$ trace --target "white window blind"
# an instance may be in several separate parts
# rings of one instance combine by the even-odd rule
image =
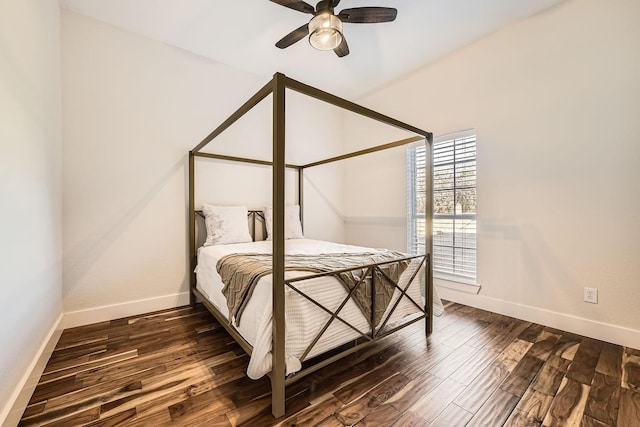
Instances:
[[[408,205],[407,209],[408,215],[407,237],[408,247],[408,252],[414,254],[425,254],[425,211],[426,159],[425,144],[415,146],[411,146],[407,151]]]
[[[433,265],[435,276],[454,280],[458,278],[468,281],[475,281],[477,252],[476,235],[476,137],[474,131],[467,131],[435,138],[433,145]],[[424,215],[426,164],[425,145],[418,145],[408,149],[408,250],[412,253],[424,253],[425,219]]]

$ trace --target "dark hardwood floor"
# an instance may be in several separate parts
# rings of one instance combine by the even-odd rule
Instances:
[[[640,426],[640,351],[622,347],[535,324],[447,302],[445,315],[436,319],[434,334],[425,339],[423,323],[414,324],[381,342],[322,369],[287,388],[287,413],[283,419],[274,420],[270,413],[270,387],[268,379],[253,381],[244,376],[249,358],[208,312],[198,305],[65,330],[26,409],[20,425],[73,426],[157,426],[164,425],[201,426],[341,426],[346,425],[369,426]]]

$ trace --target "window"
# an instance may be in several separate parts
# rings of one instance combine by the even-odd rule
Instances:
[[[475,282],[477,250],[476,239],[476,137],[474,131],[467,131],[435,138],[433,145],[433,260],[434,276],[452,280]],[[424,253],[425,225],[425,194],[426,162],[425,144],[408,148],[408,250],[412,253]]]

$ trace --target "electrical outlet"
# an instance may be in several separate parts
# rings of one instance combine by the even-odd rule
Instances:
[[[598,302],[598,290],[599,289],[595,288],[584,287],[584,301],[587,302],[597,304]]]

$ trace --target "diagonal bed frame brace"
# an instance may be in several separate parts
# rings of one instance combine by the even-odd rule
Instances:
[[[315,305],[322,310],[329,314],[333,316],[335,313],[325,307],[321,304],[316,301],[294,286],[289,283],[286,283],[287,288],[288,287]],[[335,318],[340,321],[347,326],[355,331],[363,337],[368,340],[373,339],[367,335],[363,333],[357,328],[348,322],[336,315]],[[351,295],[352,293],[348,294]]]
[[[367,340],[375,340],[386,325],[398,306],[400,301],[404,297],[408,298],[418,309],[423,314],[422,318],[428,314],[423,307],[416,303],[414,299],[406,293],[407,289],[413,284],[416,277],[422,267],[426,262],[426,256],[422,256],[422,259],[415,269],[406,285],[402,288],[383,271],[379,268],[379,264],[370,265],[365,267],[359,267],[344,269],[346,271],[358,269],[364,270],[362,277],[354,287],[350,289],[349,293],[335,311],[332,311],[316,301],[297,288],[289,281],[285,281],[285,285],[331,316],[315,337],[300,358],[300,360],[304,360],[335,319],[338,320],[358,333]],[[380,272],[400,293],[393,306],[381,326],[377,329],[370,318],[371,336],[365,334],[338,315],[359,287],[370,277],[373,285],[374,277],[374,270]],[[312,276],[337,276],[342,270],[333,272],[321,273]],[[375,293],[372,292],[371,310],[373,314]],[[292,281],[306,280],[309,276],[294,278]],[[402,325],[407,326],[415,321],[415,319]],[[388,261],[383,264],[398,262],[396,261]],[[418,255],[411,258],[418,258]]]
[[[305,360],[307,356],[318,341],[325,332],[333,322],[337,318],[344,322],[345,321],[337,316],[343,308],[352,297],[355,292],[360,285],[365,281],[369,274],[373,272],[372,268],[367,268],[362,277],[358,282],[351,290],[321,330],[307,348],[303,354],[300,358],[300,360]]]
[[[382,269],[376,268],[377,271],[382,274],[385,279],[393,285],[397,289],[401,292],[401,297],[404,296],[410,300],[418,309],[423,310],[423,309],[419,304],[415,302],[415,300],[402,289],[400,288],[399,284],[389,277]],[[421,261],[407,283],[406,290],[410,286],[418,273],[424,261]]]
[[[423,264],[427,265],[426,264],[426,254],[412,275],[410,279],[404,288],[405,289],[401,289],[395,282],[391,281],[395,286],[401,293],[395,302],[392,308],[382,324],[378,329],[379,332],[385,327],[395,310],[399,304],[403,296],[407,297],[408,299],[420,309],[420,311],[427,315],[426,311],[415,302],[406,292],[409,287],[413,282]],[[390,280],[390,279],[387,275],[387,279]]]

